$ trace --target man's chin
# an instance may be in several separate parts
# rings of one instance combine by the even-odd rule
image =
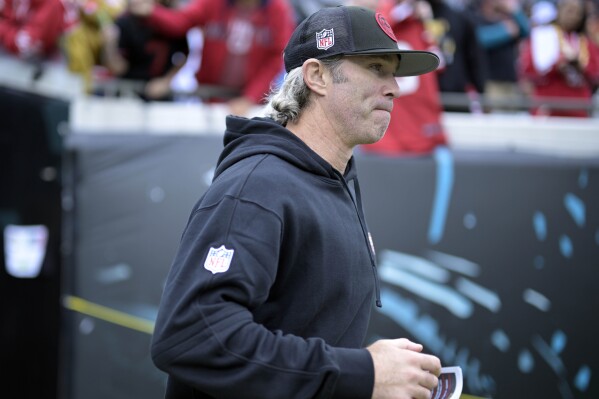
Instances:
[[[385,133],[387,130],[389,123],[389,121],[386,121],[388,122],[384,124],[384,128],[382,128],[373,134],[371,142],[365,144],[373,144],[381,140],[385,134]]]
[[[373,144],[381,140],[383,137],[385,133],[384,131],[383,133],[367,137],[361,144],[365,145],[369,144]]]

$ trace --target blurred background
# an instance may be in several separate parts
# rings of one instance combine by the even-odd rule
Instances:
[[[420,342],[446,365],[460,365],[464,374],[464,398],[599,398],[599,324],[595,320],[599,302],[599,120],[599,3],[595,0],[449,0],[312,1],[288,0],[0,0],[0,241],[3,250],[0,265],[0,398],[96,399],[162,398],[167,377],[151,364],[149,346],[162,286],[192,206],[210,184],[221,146],[226,114],[253,117],[262,113],[265,95],[283,79],[282,50],[294,27],[318,8],[340,4],[365,5],[386,16],[402,48],[433,51],[443,60],[438,71],[419,77],[398,78],[401,94],[395,104],[391,124],[383,140],[354,151],[361,178],[364,207],[377,250],[383,307],[373,311],[368,341],[404,336]]]

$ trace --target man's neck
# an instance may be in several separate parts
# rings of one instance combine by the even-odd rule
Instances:
[[[340,138],[340,133],[336,131],[335,127],[328,118],[320,118],[318,112],[312,112],[308,113],[304,113],[296,123],[288,123],[287,128],[289,130],[297,136],[303,141],[314,151],[330,164],[338,171],[343,174],[352,155],[352,149],[345,146]]]

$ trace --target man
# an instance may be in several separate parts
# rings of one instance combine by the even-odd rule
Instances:
[[[544,99],[551,98],[558,101],[562,99],[565,103],[572,100],[581,104],[579,108],[573,107],[564,109],[550,104],[542,104],[529,110],[534,115],[570,117],[591,117],[589,110],[592,106],[594,91],[599,83],[599,50],[585,33],[585,3],[581,0],[560,0],[557,5],[556,23],[533,27],[530,38],[526,40],[521,48],[519,63],[521,78],[527,79],[531,83],[532,98],[542,103]]]
[[[467,13],[462,9],[455,8],[447,4],[446,0],[423,0],[431,4],[432,18],[425,21],[427,34],[431,34],[438,45],[445,62],[445,68],[438,74],[439,90],[443,93],[466,93],[471,101],[468,107],[461,105],[444,104],[445,111],[470,112],[481,112],[479,99],[484,94],[486,79],[486,61],[484,52],[476,37],[476,26]]]
[[[144,100],[172,100],[171,82],[184,65],[189,51],[188,44],[185,37],[174,39],[167,37],[145,23],[143,19],[129,13],[125,12],[114,21],[107,21],[102,28],[104,43],[102,54],[102,62],[110,71],[113,75],[121,79],[143,82],[143,89],[138,93]],[[167,7],[175,6],[176,2],[169,0],[153,0],[158,4]]]
[[[476,36],[483,49],[486,62],[487,79],[485,86],[486,98],[491,101],[493,110],[506,111],[516,111],[521,100],[522,93],[518,83],[517,64],[517,58],[521,42],[530,35],[529,19],[522,8],[522,2],[517,0],[478,0],[471,3],[470,16],[476,26]]]
[[[173,38],[182,37],[192,28],[201,27],[203,35],[202,61],[196,75],[200,91],[204,90],[203,99],[210,101],[226,102],[234,115],[246,115],[252,107],[260,104],[269,91],[271,83],[282,71],[280,55],[295,26],[292,9],[286,0],[192,0],[182,9],[171,9],[155,4],[155,0],[130,0],[130,13],[147,18],[148,24],[165,35]]]
[[[379,341],[362,349],[374,296],[380,307],[374,250],[363,214],[352,149],[359,144],[379,141],[389,122],[393,100],[400,93],[394,76],[425,73],[436,69],[439,58],[428,52],[399,51],[391,30],[382,16],[360,7],[324,8],[303,21],[293,34],[283,53],[287,75],[279,91],[271,95],[269,118],[228,117],[223,149],[211,187],[194,207],[164,289],[151,352],[156,365],[169,374],[166,398],[428,398],[436,385],[441,363],[436,357],[421,353],[422,346],[404,339]]]
[[[98,77],[97,66],[102,65],[102,58],[105,42],[102,32],[109,26],[113,24],[114,19],[122,13],[126,5],[124,0],[65,0],[65,4],[68,10],[68,16],[69,26],[60,43],[69,71],[82,76],[86,93],[92,93]]]

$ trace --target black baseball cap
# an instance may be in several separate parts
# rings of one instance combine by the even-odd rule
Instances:
[[[287,72],[302,65],[308,58],[323,59],[339,55],[373,55],[396,54],[400,59],[399,67],[395,73],[398,77],[419,75],[433,71],[438,67],[440,60],[434,53],[423,51],[400,50],[397,45],[397,40],[389,24],[382,15],[365,8],[353,6],[338,6],[321,9],[311,15],[299,24],[293,33],[284,51],[284,58],[285,68]]]

